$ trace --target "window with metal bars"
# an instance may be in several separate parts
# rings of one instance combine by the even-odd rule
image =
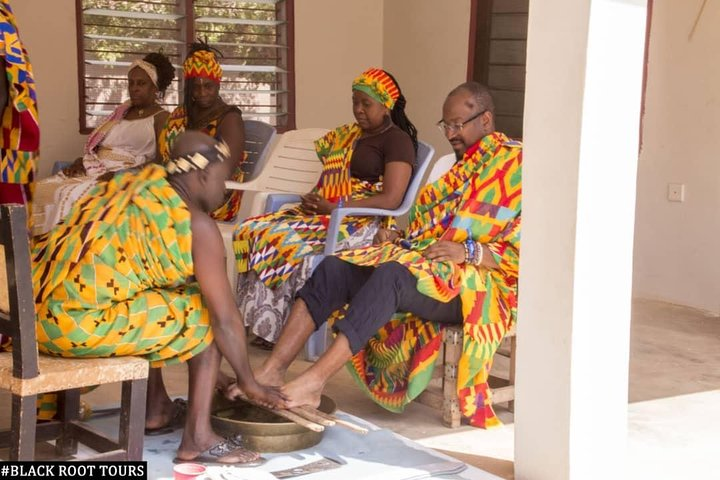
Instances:
[[[220,51],[223,71],[220,94],[227,103],[241,108],[244,118],[258,119],[274,125],[281,131],[294,128],[293,21],[293,0],[257,0],[253,2],[225,0],[76,0],[79,78],[80,132],[88,133],[119,104],[127,98],[127,69],[131,62],[151,52],[160,51],[169,57],[176,69],[176,79],[168,89],[161,105],[168,110],[175,108],[182,99],[182,65],[189,44],[198,39],[204,40]]]

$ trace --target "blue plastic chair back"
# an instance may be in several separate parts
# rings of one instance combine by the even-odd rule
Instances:
[[[244,181],[249,181],[256,177],[263,167],[268,154],[270,150],[270,146],[276,134],[276,128],[268,123],[256,120],[244,120],[245,136],[245,147],[248,157],[241,167],[244,173]]]

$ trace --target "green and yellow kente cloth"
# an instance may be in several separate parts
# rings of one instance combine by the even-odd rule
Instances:
[[[233,243],[238,272],[243,273],[254,270],[267,287],[274,288],[287,280],[306,256],[323,252],[330,215],[308,215],[295,208],[286,210],[250,218],[243,222],[235,229]],[[360,127],[356,123],[336,128],[315,142],[316,151],[323,164],[323,171],[314,191],[330,201],[366,198],[382,191],[382,182],[372,183],[359,180],[350,176],[350,164],[355,144],[361,133]],[[346,218],[340,229],[340,240],[345,239],[360,229],[370,224],[373,220],[367,217]]]
[[[173,142],[178,135],[186,130],[188,119],[183,106],[179,106],[173,110],[160,135],[158,141],[160,158],[164,165],[170,158],[170,153]],[[218,221],[232,222],[239,211],[243,191],[234,190],[228,194],[227,199],[221,207],[212,212],[211,217]],[[206,126],[199,130],[218,140],[223,140],[219,137],[217,132],[221,117],[219,117],[209,122]],[[242,182],[244,175],[240,163],[230,180]],[[248,157],[246,151],[242,162]],[[227,107],[230,109],[234,107]]]
[[[19,184],[27,185],[31,196],[34,183],[35,166],[38,160],[39,140],[39,130],[36,92],[32,69],[27,52],[19,37],[15,18],[8,2],[4,0],[0,2],[0,55],[4,60],[5,67],[4,74],[7,78],[8,102],[2,111],[0,146],[0,183]],[[29,219],[33,216],[29,214]]]
[[[516,318],[518,265],[520,244],[521,183],[521,145],[496,132],[485,137],[473,147],[441,178],[421,191],[411,211],[407,237],[413,246],[408,250],[392,243],[341,252],[337,255],[344,260],[358,265],[373,266],[392,261],[402,264],[416,277],[418,290],[429,297],[446,302],[460,294],[464,321],[463,353],[459,363],[458,388],[461,412],[473,425],[484,428],[501,424],[493,412],[487,380],[495,350]],[[411,315],[398,314],[348,363],[350,371],[376,402],[391,411],[399,411],[424,390],[430,379],[441,341],[442,325],[423,321]],[[440,239],[463,243],[468,237],[483,244],[485,255],[492,255],[500,268],[493,269],[449,262],[431,262],[422,257],[422,251]],[[334,321],[342,321],[342,312],[336,312]]]
[[[184,202],[167,181],[165,168],[151,164],[140,172],[117,175],[110,182],[98,184],[91,193],[74,206],[65,221],[38,238],[32,249],[38,344],[41,352],[66,357],[102,357],[135,355],[145,357],[155,367],[186,361],[203,351],[213,340],[209,318],[198,286],[191,278],[194,272],[191,248],[192,243],[190,213]]]

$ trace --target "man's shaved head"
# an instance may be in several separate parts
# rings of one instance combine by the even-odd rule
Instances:
[[[171,174],[176,174],[187,173],[194,170],[204,170],[209,164],[217,161],[224,162],[229,158],[230,154],[228,146],[223,142],[218,141],[206,134],[198,131],[187,131],[180,134],[174,141],[170,154],[170,159],[167,165],[167,171]]]

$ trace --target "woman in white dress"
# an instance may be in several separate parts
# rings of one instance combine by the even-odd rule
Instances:
[[[84,151],[84,155],[63,171],[37,183],[34,201],[34,234],[45,233],[64,218],[73,204],[85,195],[100,181],[106,180],[119,170],[132,168],[154,160],[157,152],[157,137],[170,114],[158,104],[175,75],[174,68],[167,57],[160,53],[150,53],[141,60],[134,60],[128,71],[128,91],[130,99],[120,105],[89,135]]]

